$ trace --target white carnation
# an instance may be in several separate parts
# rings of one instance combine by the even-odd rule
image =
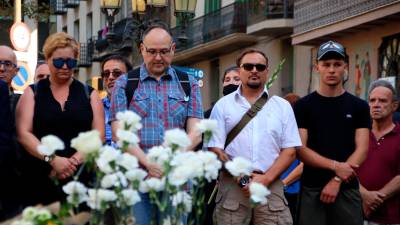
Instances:
[[[34,207],[28,207],[23,210],[22,215],[23,220],[33,220],[33,218],[37,215],[38,211],[39,210]]]
[[[186,132],[180,129],[176,128],[174,129],[168,130],[165,132],[164,143],[163,145],[175,150],[177,149],[181,150],[185,150],[191,145],[191,141],[188,136]]]
[[[252,166],[250,161],[244,158],[240,157],[235,157],[232,161],[228,161],[225,165],[226,169],[234,176],[246,175],[250,175],[252,171]]]
[[[101,140],[99,131],[95,130],[91,130],[93,131],[83,132],[79,133],[78,137],[75,138],[71,140],[71,147],[75,148],[76,150],[84,155],[86,155],[98,152],[102,146],[102,140]]]
[[[48,135],[41,138],[41,144],[37,146],[38,152],[42,155],[52,155],[57,150],[62,150],[65,148],[64,144],[61,139],[60,139],[56,136],[52,135]]]
[[[115,170],[111,167],[110,163],[117,160],[121,155],[121,151],[114,148],[110,146],[103,146],[100,150],[100,154],[98,158],[96,159],[96,163],[100,170],[101,171],[104,173],[108,174],[113,172]]]
[[[141,119],[141,117],[132,111],[129,110],[125,110],[127,111],[117,113],[116,117],[120,124],[120,129],[135,131],[136,131],[142,128],[142,124],[140,123]]]
[[[139,142],[139,137],[134,133],[130,131],[126,130],[118,129],[116,135],[118,139],[118,144],[120,147],[124,145],[122,144],[125,142],[129,144],[131,146],[136,147]]]
[[[253,182],[251,182],[249,188],[250,193],[251,197],[250,198],[253,203],[260,204],[266,204],[267,202],[267,198],[266,198],[270,193],[270,191],[263,185],[259,183]]]
[[[113,187],[113,186],[118,184],[118,176],[115,174],[108,174],[104,176],[101,181],[101,187],[106,189],[109,188]]]
[[[198,132],[203,133],[207,131],[211,132],[215,132],[217,129],[217,122],[216,120],[208,119],[204,119],[197,123],[195,127]]]
[[[149,162],[159,164],[157,165],[163,166],[165,162],[169,161],[172,154],[172,152],[171,148],[160,146],[156,146],[149,149],[149,150],[146,156]]]
[[[136,190],[126,189],[121,192],[123,197],[123,199],[126,205],[128,206],[132,206],[141,200],[139,194]]]
[[[87,205],[92,209],[101,209],[102,203],[105,202],[111,202],[116,200],[117,198],[117,196],[115,192],[110,190],[102,189],[89,189],[88,191],[89,197],[87,201]],[[103,204],[107,207],[105,208],[108,208],[108,204]]]
[[[184,208],[185,212],[190,213],[192,209],[192,198],[189,194],[184,191],[181,191],[172,196],[172,205],[175,207],[179,207],[177,206],[182,205]]]
[[[35,225],[33,222],[24,220],[18,220],[20,221],[15,221],[10,224],[12,225]]]
[[[142,169],[136,168],[137,169],[130,170],[125,173],[125,176],[128,180],[133,181],[141,181],[147,176],[147,172]]]
[[[140,191],[145,193],[150,191],[154,191],[158,192],[163,190],[165,186],[165,178],[160,179],[152,177],[140,183],[139,191],[140,189]]]
[[[219,161],[217,156],[215,153],[207,151],[198,151],[197,154],[200,161],[202,162],[204,171],[204,176],[207,180],[209,183],[212,179],[213,180],[217,179],[219,172],[220,168],[222,167],[222,163]]]
[[[127,170],[131,170],[135,169],[139,167],[138,159],[134,156],[128,153],[123,153],[119,160],[118,159],[117,164],[121,166]]]
[[[68,195],[67,200],[70,203],[75,204],[79,204],[87,200],[87,189],[82,183],[75,181],[71,181],[62,187],[63,191]]]
[[[192,174],[192,169],[189,167],[185,167],[181,166],[176,168],[168,175],[169,181],[170,184],[178,187],[184,184],[191,178]]]

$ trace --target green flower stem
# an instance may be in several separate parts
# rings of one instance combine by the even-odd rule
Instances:
[[[270,88],[275,80],[277,79],[278,75],[281,71],[284,63],[285,62],[285,58],[281,60],[277,67],[273,72],[271,77],[267,83],[266,86],[267,89],[271,89]]]

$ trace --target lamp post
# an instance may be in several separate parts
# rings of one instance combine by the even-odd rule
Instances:
[[[102,0],[100,1],[102,12],[106,14],[108,23],[108,29],[109,29],[106,35],[106,37],[110,44],[111,43],[112,43],[115,38],[116,34],[114,32],[114,27],[113,22],[114,24],[114,18],[117,13],[118,13],[121,6],[121,0]]]
[[[179,36],[177,38],[180,42],[185,43],[187,42],[188,38],[185,31],[188,25],[189,20],[193,18],[195,14],[195,10],[197,2],[197,0],[175,0],[175,16],[180,19],[181,23],[181,27]]]

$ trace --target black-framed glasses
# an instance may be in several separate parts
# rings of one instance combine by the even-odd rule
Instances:
[[[103,78],[108,78],[112,73],[113,77],[117,78],[123,74],[123,72],[122,71],[118,69],[115,69],[111,71],[110,70],[106,70],[101,73],[101,74]]]
[[[252,71],[254,68],[255,67],[258,72],[262,72],[266,70],[267,66],[268,65],[262,64],[256,64],[248,63],[244,63],[239,67],[241,67],[245,70],[248,71]]]
[[[142,43],[145,49],[146,53],[154,57],[158,54],[160,54],[160,56],[166,56],[170,54],[172,50],[172,45],[173,45],[172,41],[171,44],[169,48],[158,49],[148,48],[147,47],[144,43],[143,41]]]
[[[54,68],[55,66],[58,70],[59,69],[63,68],[64,64],[66,64],[68,68],[68,69],[72,69],[76,67],[77,65],[77,60],[72,58],[65,58],[67,59],[61,58],[56,58],[52,60],[54,61],[53,62]]]
[[[12,62],[8,60],[0,60],[0,66],[3,65],[6,70],[9,70],[17,67],[17,65]]]

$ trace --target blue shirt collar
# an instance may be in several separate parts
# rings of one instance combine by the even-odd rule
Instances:
[[[140,68],[140,80],[142,81],[150,77],[150,75],[144,63],[143,63]],[[168,66],[167,70],[167,74],[165,75],[163,75],[163,77],[168,78],[172,78],[176,76],[174,69],[170,66]]]

